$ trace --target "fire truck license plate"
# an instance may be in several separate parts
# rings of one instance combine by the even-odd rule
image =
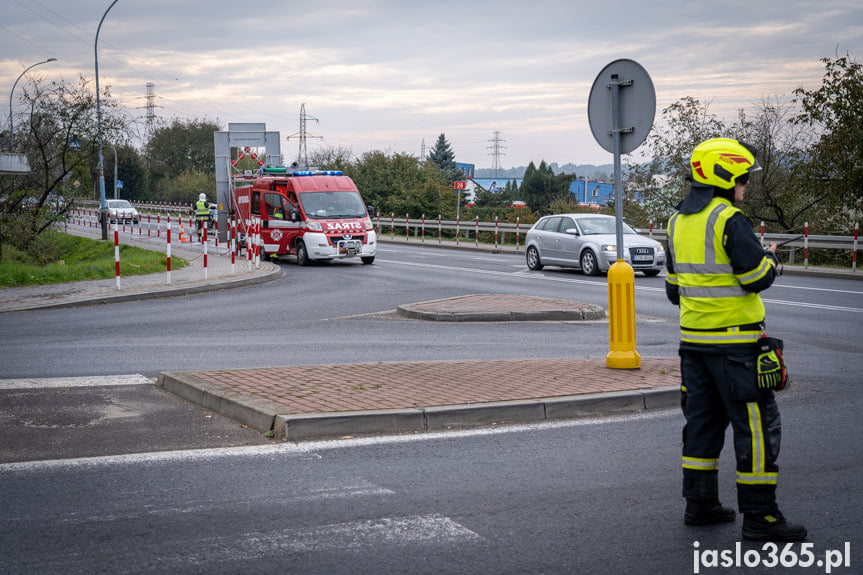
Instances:
[[[344,241],[339,243],[339,253],[345,255],[351,256],[356,255],[359,253],[361,246],[361,242],[357,241]]]

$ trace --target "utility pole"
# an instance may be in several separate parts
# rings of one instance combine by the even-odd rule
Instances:
[[[322,136],[310,135],[307,132],[306,126],[309,119],[319,123],[318,118],[307,115],[305,109],[305,103],[301,104],[300,117],[300,131],[287,137],[288,140],[295,137],[299,137],[299,147],[297,159],[297,163],[302,166],[306,166],[308,162],[307,143],[307,138],[318,138],[323,139]]]
[[[421,144],[420,162],[424,162],[426,159],[426,144],[424,139],[423,137]]]
[[[501,150],[507,148],[501,144],[501,143],[506,141],[500,138],[500,132],[496,130],[493,133],[493,139],[488,141],[492,144],[486,148],[492,150],[490,154],[493,158],[493,170],[495,179],[499,178],[499,170],[501,169],[500,160],[500,156],[505,155]]]

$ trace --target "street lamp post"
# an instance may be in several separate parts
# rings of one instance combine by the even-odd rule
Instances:
[[[94,44],[96,86],[97,100],[97,125],[99,149],[99,161],[100,197],[100,207],[102,226],[102,240],[108,240],[108,223],[105,191],[104,172],[103,174],[104,165],[102,149],[100,94],[98,64],[98,40],[101,27],[108,13],[119,0],[114,0],[104,13],[98,26]]]
[[[31,69],[39,65],[56,61],[58,58],[50,58],[48,59],[37,63],[30,66],[24,70],[14,83],[9,97],[10,103],[10,112],[9,116],[10,126],[10,151],[14,152],[14,140],[13,117],[13,111],[12,107],[13,101],[13,92],[19,80]]]

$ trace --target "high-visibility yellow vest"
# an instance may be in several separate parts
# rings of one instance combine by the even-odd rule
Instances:
[[[761,329],[751,327],[764,321],[765,314],[764,306],[758,293],[745,291],[742,286],[760,279],[776,264],[765,256],[757,268],[741,274],[734,274],[725,246],[724,232],[727,221],[741,211],[724,198],[716,197],[703,209],[695,214],[674,214],[668,224],[669,250],[674,270],[667,279],[669,283],[679,285],[681,341],[706,344],[736,344],[756,341],[761,335]]]
[[[209,217],[210,211],[205,201],[198,200],[196,203],[196,217],[200,218],[205,217]]]

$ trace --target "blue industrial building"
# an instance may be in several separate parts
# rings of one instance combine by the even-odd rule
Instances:
[[[583,180],[575,180],[570,186],[570,192],[574,195],[577,202],[581,204],[590,204],[603,205],[614,201],[614,188],[611,183]]]

